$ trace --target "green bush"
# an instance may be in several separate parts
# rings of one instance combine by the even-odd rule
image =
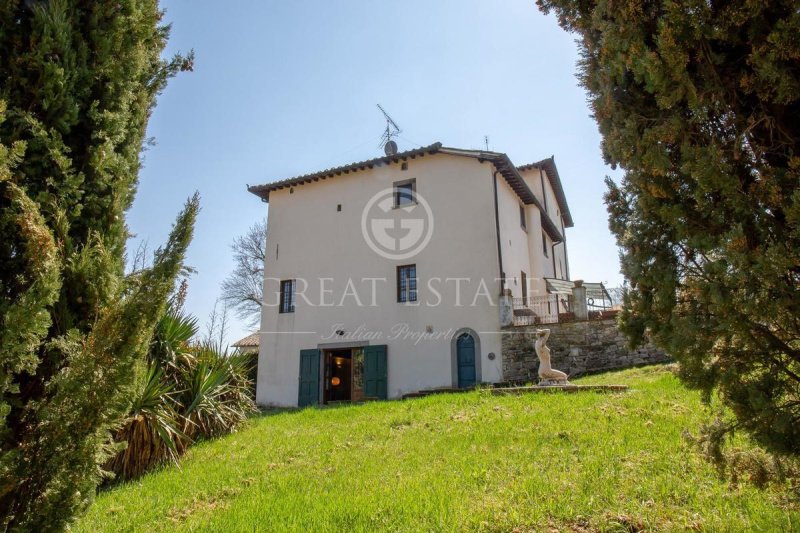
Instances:
[[[621,327],[636,345],[649,337],[678,361],[683,382],[704,392],[706,400],[716,397],[735,416],[723,419],[714,430],[715,439],[743,431],[775,456],[800,458],[800,162],[800,11],[796,0],[715,2],[536,0],[544,12],[553,11],[562,27],[577,36],[581,55],[580,76],[603,138],[602,149],[606,162],[625,170],[618,184],[608,178],[606,197],[610,228],[620,246],[621,271],[630,282],[620,316]]]
[[[195,441],[233,432],[255,409],[250,377],[252,360],[248,354],[230,354],[216,346],[192,342],[198,331],[196,318],[183,312],[179,306],[173,304],[160,319],[150,346],[146,371],[137,388],[129,415],[114,435],[114,440],[121,448],[105,467],[120,479],[133,478],[166,461],[176,462],[180,455]]]
[[[199,206],[199,197],[192,197],[178,218],[165,246],[158,250],[150,268],[125,276],[126,214],[135,196],[148,122],[159,94],[176,72],[192,69],[192,54],[162,58],[169,34],[157,0],[116,0],[111,3],[81,0],[12,0],[0,4],[0,288],[0,531],[55,531],[67,528],[71,519],[91,504],[107,457],[109,436],[126,412],[155,326],[181,269]]]

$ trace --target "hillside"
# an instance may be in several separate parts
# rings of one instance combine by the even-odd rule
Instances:
[[[256,417],[238,434],[192,447],[179,468],[172,466],[101,494],[89,513],[76,526],[77,531],[182,530],[252,531],[257,530],[439,530],[443,529],[611,531],[697,529],[722,530],[791,530],[800,528],[800,511],[781,506],[779,496],[744,485],[734,489],[717,479],[712,468],[686,444],[681,432],[697,428],[705,414],[697,394],[684,389],[665,367],[650,367],[584,378],[581,383],[623,383],[633,388],[625,393],[534,394],[504,398],[477,392],[323,409],[277,412]]]

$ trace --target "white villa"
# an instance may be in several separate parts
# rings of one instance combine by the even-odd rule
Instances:
[[[574,226],[553,157],[516,167],[504,153],[450,148],[438,144],[248,188],[269,205],[264,293],[258,359],[257,402],[262,405],[302,406],[341,401],[395,398],[420,390],[447,387],[462,388],[503,381],[502,367],[500,295],[510,295],[523,301],[546,294],[558,280],[570,280],[565,229]]]

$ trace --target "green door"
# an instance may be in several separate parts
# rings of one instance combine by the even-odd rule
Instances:
[[[364,346],[364,397],[383,399],[387,399],[387,345]]]
[[[476,380],[475,342],[469,333],[465,333],[457,339],[457,358],[458,380],[458,388],[464,388],[474,387]]]
[[[311,405],[315,405],[319,403],[319,385],[320,363],[320,352],[318,349],[300,350],[299,396],[298,399],[298,406],[303,407]]]

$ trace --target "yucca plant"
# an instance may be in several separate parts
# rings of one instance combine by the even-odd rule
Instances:
[[[159,321],[156,327],[149,353],[149,359],[157,365],[168,368],[168,373],[174,373],[188,364],[193,355],[191,344],[193,338],[198,334],[198,322],[197,318],[186,313],[178,307],[170,306]]]
[[[230,355],[213,343],[193,343],[198,330],[196,318],[183,312],[180,306],[171,306],[163,315],[155,330],[148,355],[148,366],[136,396],[133,400],[129,416],[113,436],[115,441],[124,448],[105,466],[123,480],[136,477],[158,464],[171,460],[176,461],[186,448],[199,439],[210,438],[234,431],[255,409],[250,376],[253,359],[246,355]]]
[[[156,465],[169,460],[176,461],[179,453],[177,443],[185,438],[181,430],[181,416],[175,409],[175,400],[173,396],[173,386],[165,379],[162,369],[151,363],[132,404],[130,415],[114,435],[115,442],[124,443],[125,447],[110,460],[106,468],[125,480],[135,477]]]
[[[255,390],[254,373],[257,363],[257,356],[255,357],[249,353],[235,353],[230,355],[226,355],[224,359],[229,367],[230,377],[230,386],[226,403],[247,406],[248,410],[255,411]]]
[[[248,377],[249,367],[246,360],[237,355],[230,356],[212,346],[202,346],[196,356],[196,364],[188,370],[185,381],[186,389],[182,391],[181,402],[184,408],[183,415],[185,421],[184,433],[192,439],[213,437],[232,431],[254,411],[255,407],[250,391],[251,385]]]

